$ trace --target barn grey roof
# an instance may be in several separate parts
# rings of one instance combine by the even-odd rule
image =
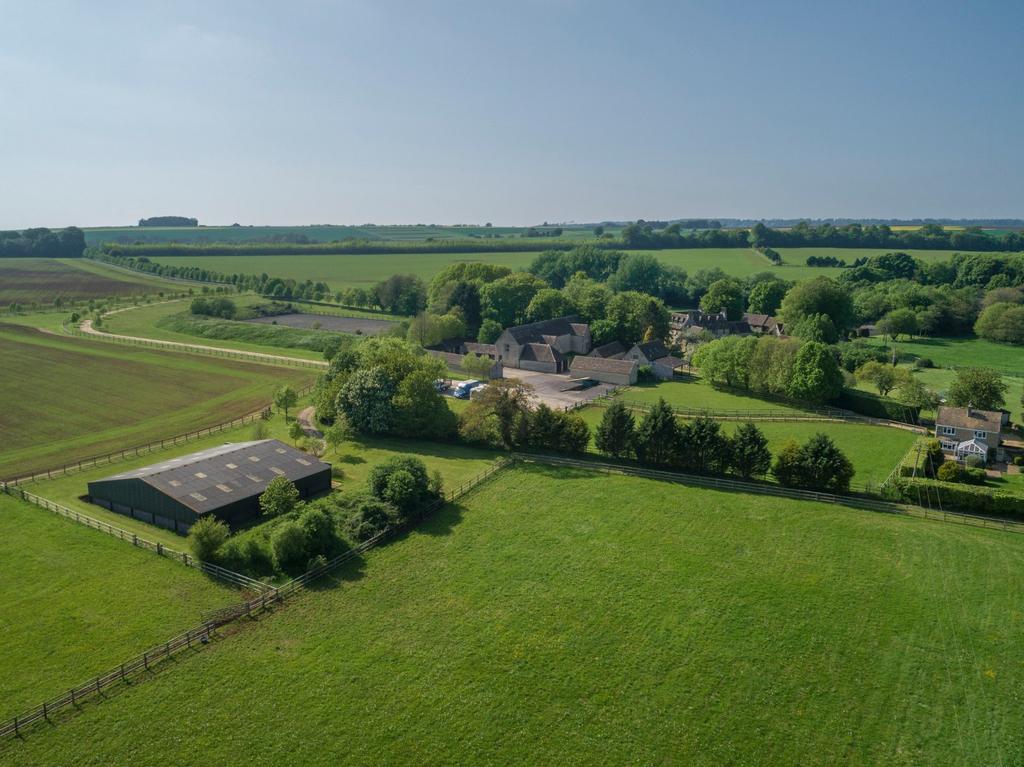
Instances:
[[[617,341],[612,342],[596,347],[591,351],[589,356],[607,358],[620,358],[627,350],[621,342]]]
[[[563,355],[555,348],[549,344],[541,343],[528,343],[524,347],[520,356],[520,360],[555,363],[563,359]]]
[[[651,361],[668,356],[668,351],[663,342],[659,341],[653,341],[639,344],[637,344],[634,348],[638,349],[645,358]]]
[[[581,335],[586,332],[587,326],[576,322],[577,318],[572,316],[568,316],[519,326],[508,327],[505,331],[510,334],[517,343],[522,344],[534,342],[545,342],[544,336],[555,337],[569,335]]]
[[[294,482],[330,469],[330,465],[277,440],[271,439],[238,443],[231,443],[193,453],[156,464],[127,471],[96,481],[140,480],[199,514],[203,514],[240,499],[262,493],[269,482],[277,476],[284,476]]]
[[[638,365],[637,360],[594,357],[588,356],[575,356],[572,361],[570,369],[573,373],[585,373],[591,371],[615,373],[630,375]]]

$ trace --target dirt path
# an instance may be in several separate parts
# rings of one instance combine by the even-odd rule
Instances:
[[[312,405],[300,411],[296,417],[301,427],[307,436],[318,439],[322,439],[324,435],[314,424],[315,409]]]

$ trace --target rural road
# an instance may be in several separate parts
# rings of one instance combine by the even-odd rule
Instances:
[[[243,359],[249,359],[253,361],[286,362],[325,368],[329,365],[326,361],[311,360],[283,355],[278,355],[197,344],[192,344],[141,337],[101,332],[93,328],[91,318],[82,322],[79,327],[82,332],[87,334],[129,341],[142,342],[170,348],[180,349],[185,351],[198,350],[221,353]],[[136,307],[127,307],[108,313],[112,314]]]

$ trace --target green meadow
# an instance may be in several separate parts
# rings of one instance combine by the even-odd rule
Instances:
[[[189,568],[0,493],[0,598],[4,606],[0,613],[0,690],[0,720],[12,717],[102,673],[199,622],[202,612],[238,600],[237,594]]]
[[[13,765],[190,763],[198,753],[214,764],[682,764],[918,765],[1019,764],[1024,757],[1024,708],[1020,707],[1024,644],[1024,545],[1018,536],[812,503],[731,493],[577,470],[525,467],[507,471],[397,540],[349,564],[321,587],[151,677],[90,704],[58,724],[0,744],[0,763]]]

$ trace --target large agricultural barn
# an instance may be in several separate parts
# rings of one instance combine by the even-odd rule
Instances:
[[[294,483],[304,498],[329,490],[331,486],[331,466],[275,439],[221,445],[157,464],[132,470],[88,483],[90,501],[110,510],[183,533],[203,514],[212,514],[233,526],[260,515],[258,497],[275,476],[284,476]]]

